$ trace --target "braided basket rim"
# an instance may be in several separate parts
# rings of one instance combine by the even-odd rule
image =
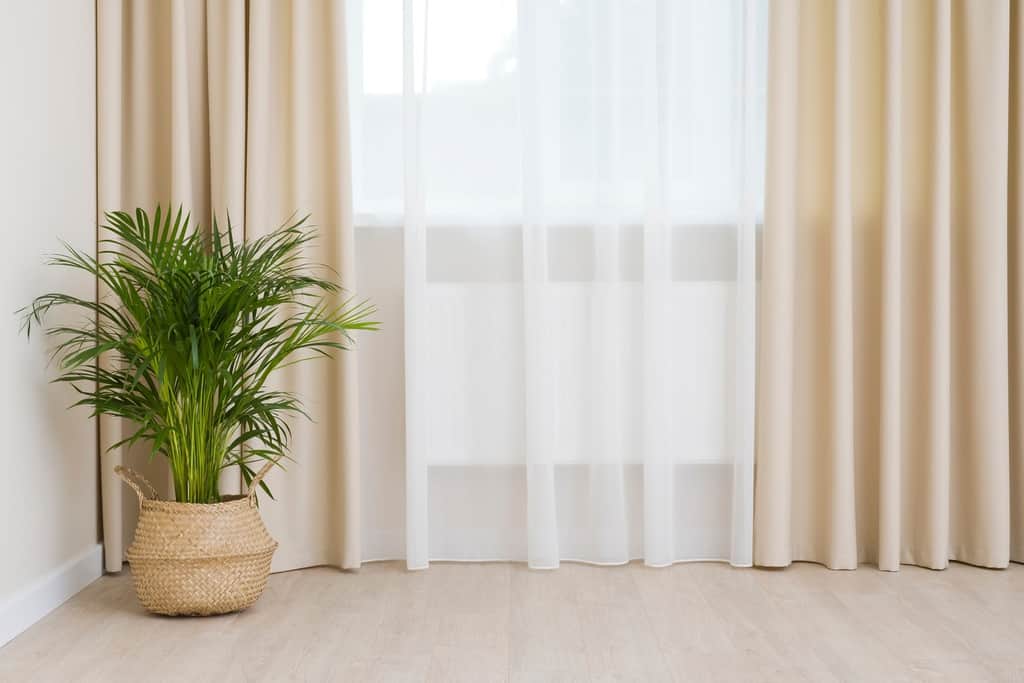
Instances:
[[[223,496],[219,502],[213,503],[193,503],[147,498],[141,502],[142,509],[165,510],[169,512],[188,513],[202,513],[211,514],[229,511],[245,506],[259,507],[249,503],[248,495],[233,495],[231,496]]]
[[[207,562],[223,562],[229,560],[261,559],[273,555],[279,545],[275,539],[271,545],[265,549],[248,553],[217,555],[211,555],[200,557],[184,558],[176,556],[145,555],[141,556],[131,552],[125,553],[129,564],[155,562],[182,564],[199,564]]]

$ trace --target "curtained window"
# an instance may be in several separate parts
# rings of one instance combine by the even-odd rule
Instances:
[[[364,385],[387,378],[380,364],[401,363],[404,374],[404,475],[364,437],[364,517],[372,527],[387,516],[392,502],[405,501],[404,541],[373,527],[364,532],[364,558],[404,556],[412,569],[436,560],[526,559],[534,567],[555,567],[561,559],[617,564],[637,557],[654,566],[705,558],[750,565],[753,482],[754,359],[757,235],[763,201],[766,2],[750,0],[349,0],[349,65],[354,199],[360,280],[403,295],[381,301],[385,323],[392,303],[405,329],[400,352],[362,360]],[[362,410],[401,412],[371,389]],[[376,247],[389,232],[397,237],[390,250]]]

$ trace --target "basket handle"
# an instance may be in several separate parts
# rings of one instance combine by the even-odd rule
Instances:
[[[250,482],[247,497],[250,504],[254,504],[255,499],[255,495],[258,489],[259,484],[268,472],[277,464],[277,459],[273,460],[268,460],[266,464],[256,473]]]
[[[131,469],[120,465],[114,466],[114,472],[128,485],[134,490],[138,497],[139,508],[142,509],[142,504],[147,498],[143,490],[139,485],[139,482],[148,489],[151,499],[155,500],[159,499],[156,489],[140,474]]]

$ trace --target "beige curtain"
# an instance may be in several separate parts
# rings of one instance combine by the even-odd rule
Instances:
[[[1024,408],[1024,281],[1022,111],[1024,20],[1021,3],[1004,0],[806,0],[773,0],[771,14],[767,183],[759,364],[755,563],[775,567],[802,559],[848,569],[866,561],[892,571],[904,562],[942,569],[951,559],[996,568],[1024,559]]]
[[[331,0],[97,0],[98,101],[98,211],[181,204],[206,226],[215,214],[222,221],[229,211],[240,235],[252,237],[274,228],[294,215],[311,214],[322,235],[309,257],[335,268],[347,289],[354,289],[354,274],[346,100],[343,2]],[[294,421],[292,449],[296,462],[268,477],[277,501],[265,501],[260,510],[279,545],[273,567],[277,571],[322,564],[353,568],[360,563],[356,381],[353,354],[344,354],[335,361],[296,365],[284,372],[283,386],[298,393],[315,422]],[[108,571],[118,571],[134,527],[135,503],[112,474],[113,465],[126,460],[152,474],[167,491],[162,460],[146,465],[144,448],[130,454],[117,449],[102,456],[103,527]],[[119,440],[124,430],[118,420],[103,418],[100,425],[102,449]],[[224,487],[238,488],[237,473]]]

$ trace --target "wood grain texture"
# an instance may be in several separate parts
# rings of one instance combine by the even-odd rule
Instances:
[[[408,573],[400,562],[370,563],[356,573],[320,568],[273,575],[263,599],[245,613],[207,618],[150,617],[137,603],[127,574],[102,578],[0,650],[0,681],[802,681],[917,681],[921,680],[1024,681],[1024,565],[999,571],[954,564],[942,573],[908,566],[898,573],[829,571],[817,565],[797,564],[785,570],[735,569],[723,564],[695,563],[654,570],[635,563],[621,568],[566,564],[555,572],[531,571],[521,564],[433,564],[428,571]]]

